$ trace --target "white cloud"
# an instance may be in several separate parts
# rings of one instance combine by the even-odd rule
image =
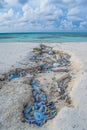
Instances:
[[[67,19],[73,21],[83,21],[83,19],[81,17],[73,15],[69,16],[67,16]]]
[[[30,20],[28,21],[36,20],[39,14],[39,13],[37,9],[34,9],[27,4],[22,7],[23,13],[22,21],[23,20]]]
[[[69,10],[68,15],[78,15],[80,12],[80,8],[79,7],[75,7],[70,9]]]
[[[73,2],[73,0],[61,0],[65,3],[69,3]]]
[[[85,26],[86,25],[87,27],[87,21],[83,21],[85,22],[81,22],[80,25]]]
[[[13,6],[18,4],[18,0],[3,0],[10,5],[14,5]]]
[[[40,1],[40,10],[44,10],[44,9],[47,5],[48,3],[49,5],[49,0],[48,1],[46,0],[42,1]]]
[[[8,11],[4,13],[0,13],[0,21],[2,22],[7,19],[7,20],[11,18],[14,14],[14,13],[13,9],[9,9]]]
[[[60,29],[64,30],[62,29],[68,30],[66,29],[71,29],[71,30],[76,28],[77,27],[78,29],[76,22],[79,22],[80,24],[80,25],[78,24],[79,27],[85,26],[87,25],[83,22],[86,21],[87,21],[87,14],[85,13],[87,10],[84,6],[84,8],[83,10],[82,1],[82,0],[46,0],[25,0],[27,1],[19,0],[4,0],[7,4],[5,8],[0,10],[0,26],[1,24],[3,29],[4,28],[5,28],[9,30],[10,25],[12,25],[15,29],[19,30],[18,29],[25,31],[29,28],[29,29],[34,30],[38,30],[51,29],[53,30]],[[86,3],[86,0],[83,0],[84,3]],[[1,26],[0,27],[0,32],[1,30]],[[3,26],[4,24],[5,26]]]
[[[8,17],[12,17],[14,13],[13,9],[9,9],[7,13],[7,15]]]
[[[24,5],[25,4],[29,1],[27,0],[18,0],[19,3]]]
[[[60,28],[70,30],[73,28],[72,22],[67,20],[62,20],[61,23]]]
[[[80,21],[80,25],[79,28],[83,30],[86,28],[87,28],[87,22],[85,21],[81,22]]]
[[[51,12],[45,16],[46,20],[53,21],[55,21],[59,19],[59,17],[63,15],[63,13],[61,9],[57,9],[59,10],[55,10],[54,13]]]

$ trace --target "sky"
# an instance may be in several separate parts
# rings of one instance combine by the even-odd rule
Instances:
[[[0,0],[0,32],[57,32],[64,31],[62,32],[75,31],[86,31],[87,29],[87,0]]]

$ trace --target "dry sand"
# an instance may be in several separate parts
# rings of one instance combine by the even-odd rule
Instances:
[[[38,46],[38,42],[37,44],[33,43],[35,44],[31,43],[32,44],[24,43],[0,43],[0,74],[10,70],[10,69],[14,69],[14,68],[22,66],[23,65],[19,64],[19,61],[23,63],[24,62],[26,62],[26,56],[30,54],[27,54],[33,49],[31,48]]]
[[[71,53],[72,57],[73,65],[72,67],[74,71],[72,72],[75,74],[72,82],[70,85],[72,87],[72,91],[70,93],[71,97],[73,101],[74,107],[64,107],[52,121],[50,121],[45,125],[41,128],[38,129],[45,130],[87,130],[87,99],[86,101],[87,95],[87,85],[86,87],[87,81],[87,65],[86,67],[87,60],[86,56],[87,50],[87,43],[58,43],[52,44],[51,43],[49,44],[59,50],[67,51],[67,52]],[[3,86],[3,87],[0,91],[0,129],[3,130],[28,130],[36,130],[39,128],[37,127],[31,127],[26,123],[22,123],[21,120],[22,116],[23,104],[25,104],[25,101],[28,102],[31,96],[31,95],[28,94],[31,93],[31,89],[29,89],[29,85],[26,84],[26,85],[22,83],[24,79],[22,78],[18,79],[16,79]],[[28,43],[0,43],[0,73],[5,73],[3,72],[8,71],[13,68],[23,66],[19,64],[19,61],[24,62],[26,62],[26,57],[29,53],[33,47],[38,46],[36,42],[36,44]]]

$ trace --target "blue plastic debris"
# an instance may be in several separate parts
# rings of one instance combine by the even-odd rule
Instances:
[[[48,120],[53,118],[56,114],[56,109],[53,102],[49,102],[48,104],[46,94],[42,91],[40,90],[38,82],[36,80],[32,80],[31,83],[33,90],[33,96],[35,100],[34,104],[28,106],[24,111],[24,116],[26,120],[29,124],[36,124],[37,126],[41,126],[45,124],[47,121]],[[49,109],[50,113],[47,112]]]
[[[45,73],[51,73],[52,72],[50,68],[48,69],[49,68],[45,69]]]
[[[34,109],[36,109],[36,111],[39,107],[37,102],[35,102],[34,105]]]
[[[30,112],[32,108],[32,105],[30,105],[25,109],[24,114],[26,114]]]
[[[38,87],[39,86],[36,80],[32,80],[31,84],[33,88],[36,87]]]
[[[35,111],[34,114],[35,120],[38,121],[43,120],[45,116],[42,112]]]
[[[17,78],[21,78],[19,77],[21,76],[15,74],[8,76],[8,78],[9,80]]]
[[[35,98],[37,94],[41,92],[40,91],[39,89],[35,89],[33,92],[33,95]]]
[[[41,105],[39,109],[39,112],[44,112],[42,113],[46,114],[46,110],[47,110],[45,106],[46,105]]]
[[[44,64],[44,63],[40,65],[43,69],[44,68],[48,65],[46,64]]]
[[[30,124],[35,124],[35,120],[34,119],[30,120],[32,119],[28,119],[27,122]]]
[[[45,94],[43,95],[42,95],[41,99],[42,101],[46,101],[46,99],[47,99]]]
[[[35,98],[36,102],[40,102],[40,98],[38,93]]]

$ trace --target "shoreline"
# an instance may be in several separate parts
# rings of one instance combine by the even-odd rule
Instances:
[[[65,128],[68,130],[73,130],[73,127],[71,127],[73,123],[73,122],[71,118],[70,119],[70,121],[72,121],[69,125],[68,122],[64,123],[65,127],[63,126],[62,125],[62,119],[63,121],[66,116],[67,117],[69,117],[69,115],[66,114],[68,114],[67,111],[71,111],[70,114],[71,116],[71,114],[73,111],[73,109],[77,109],[78,111],[78,108],[77,108],[79,104],[75,101],[75,108],[68,108],[66,107],[61,110],[58,114],[58,118],[57,115],[55,119],[53,119],[52,124],[53,122],[53,126],[51,125],[48,127],[47,125],[47,130],[49,130],[52,126],[52,130],[57,130],[61,129],[65,130]],[[71,43],[62,43],[64,44],[59,43],[55,43],[55,44],[54,46],[58,48],[58,46],[60,51],[61,49],[65,51],[66,51],[70,50],[68,51],[73,50],[71,49],[75,47],[69,48],[71,45],[68,45]],[[85,78],[84,77],[83,75],[83,77],[79,77],[80,79],[80,81],[78,81],[78,83],[75,79],[75,83],[76,82],[74,86],[76,86],[76,87],[73,87],[72,90],[70,90],[72,94],[71,95],[72,98],[77,99],[75,98],[76,94],[75,96],[73,92],[74,91],[79,87],[77,87],[79,84],[79,82],[81,82],[81,79]],[[79,130],[83,127],[79,126],[77,128],[77,125],[75,125],[76,129],[77,130]],[[27,53],[23,55],[23,60],[25,58],[26,60]],[[80,45],[80,51],[81,49],[81,44],[83,43],[79,43]],[[78,67],[78,65],[79,65],[81,64],[79,64],[78,63],[77,67],[78,69],[80,68],[80,66],[79,67],[79,68]],[[80,74],[84,73],[82,71],[81,70]],[[32,46],[35,47],[33,46],[37,47],[37,42],[36,45]],[[72,55],[74,53],[71,51]],[[72,118],[75,118],[73,116],[72,114]],[[77,122],[74,123],[74,124],[77,124]],[[54,44],[54,43],[50,43],[52,44],[50,45]],[[32,45],[29,45],[26,47],[30,46]],[[77,75],[78,77],[79,72]],[[79,98],[78,96],[77,100]],[[57,129],[58,126],[59,129]],[[25,127],[24,130],[26,130]],[[69,120],[65,120],[68,121],[69,121]],[[75,60],[77,60],[76,58]],[[74,73],[76,73],[75,71]],[[78,80],[78,78],[76,79]],[[65,117],[63,116],[65,115]],[[61,121],[60,119],[61,117]],[[77,117],[76,119],[78,119]],[[29,50],[28,51],[29,53]],[[84,69],[83,70],[84,72]],[[80,70],[77,70],[78,71]],[[80,124],[80,121],[79,122]],[[56,124],[57,123],[59,124]],[[85,129],[85,126],[84,127]]]

